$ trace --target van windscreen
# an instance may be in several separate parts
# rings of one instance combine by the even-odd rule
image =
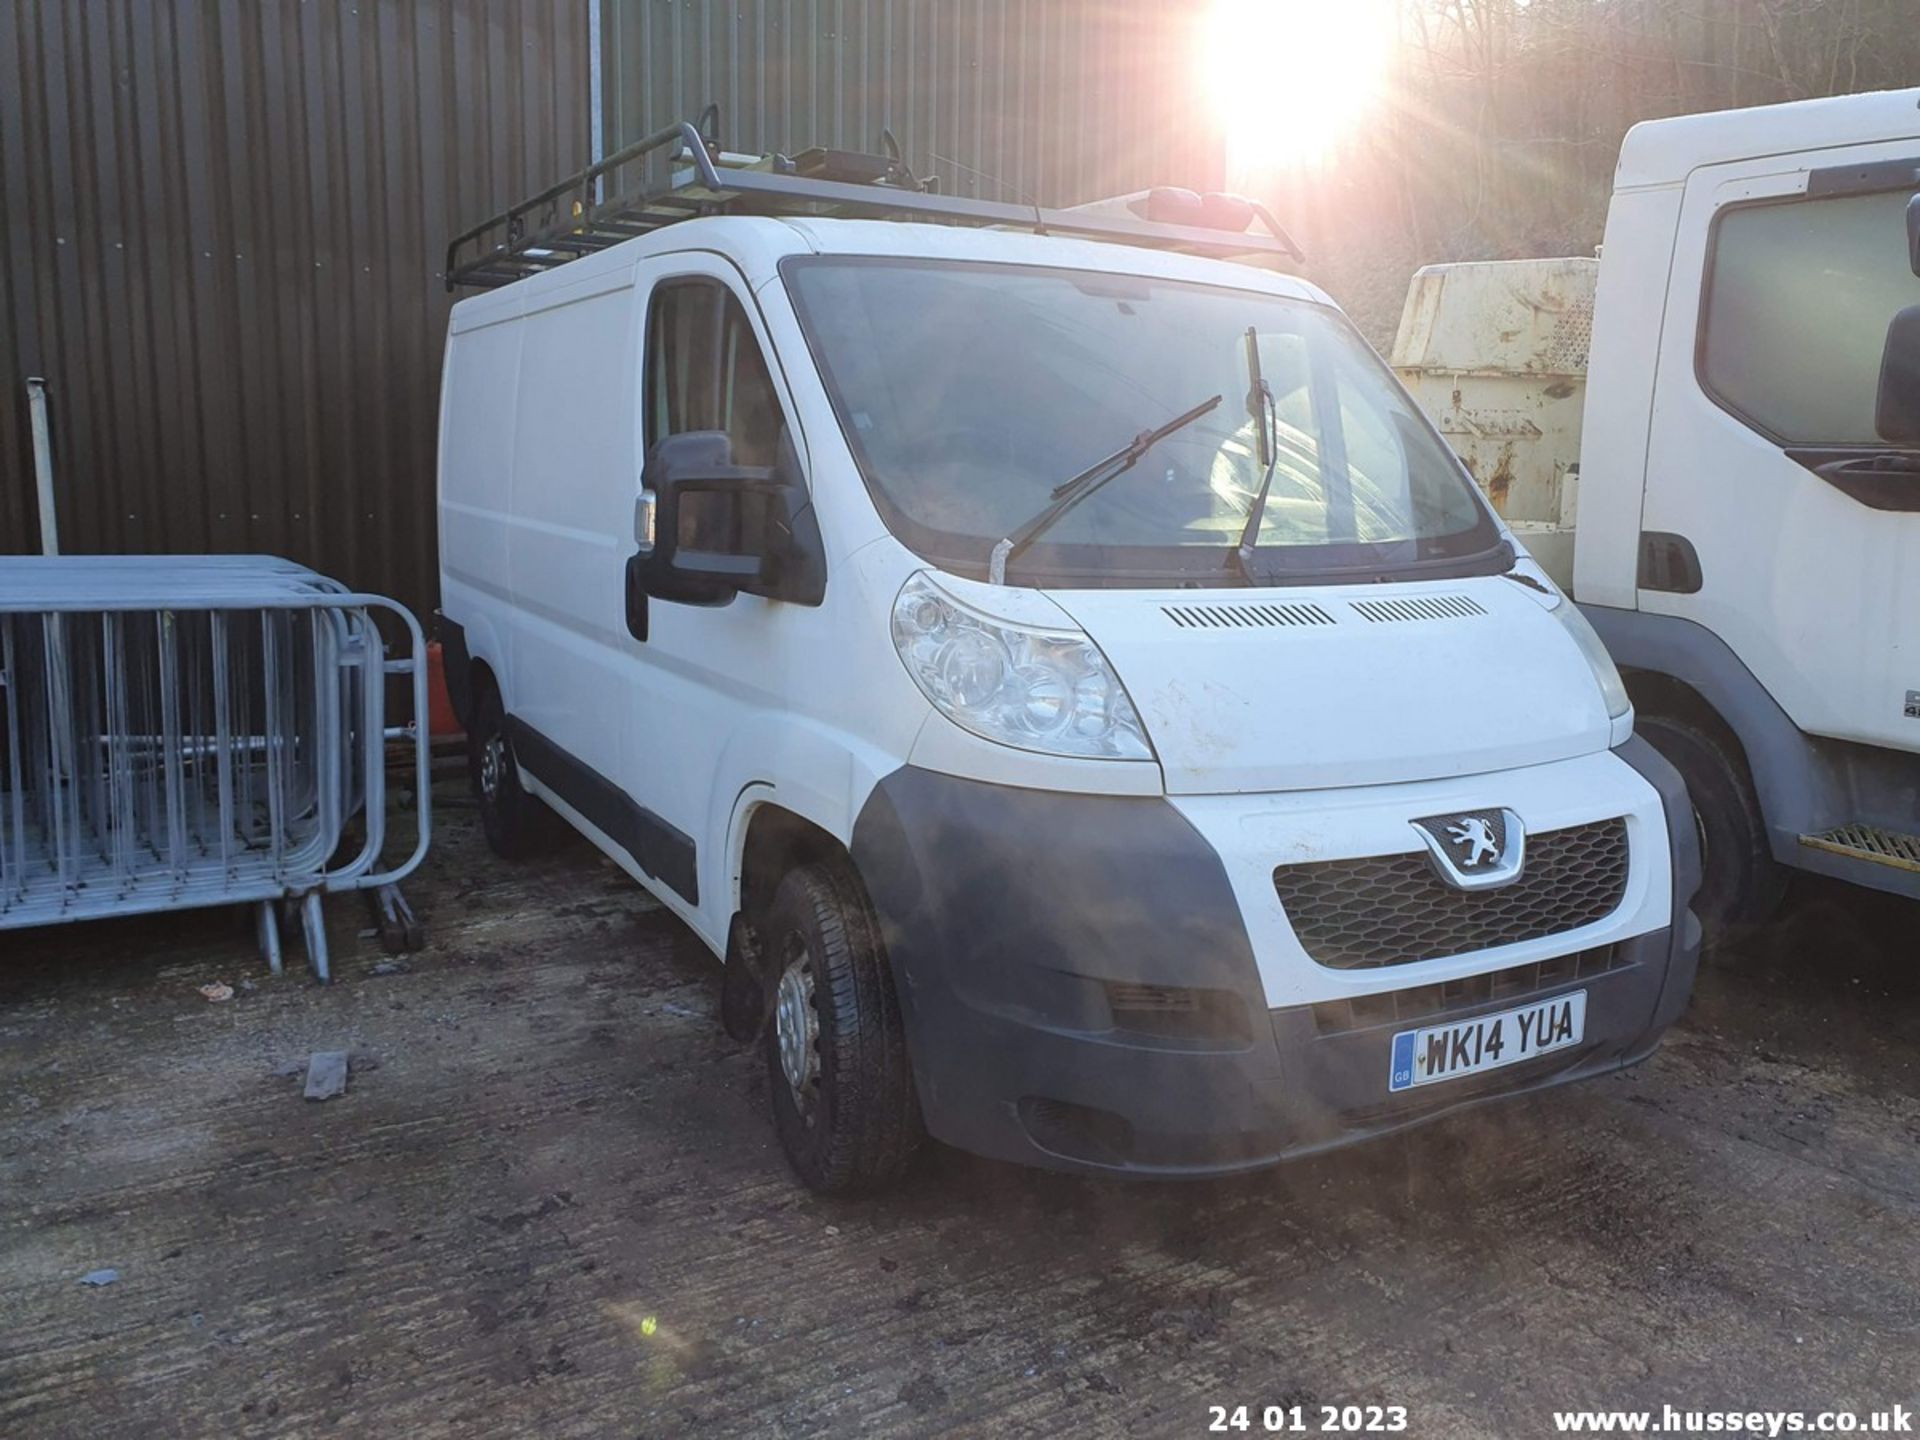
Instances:
[[[1065,585],[1243,584],[1234,554],[1263,477],[1245,334],[1254,330],[1262,375],[1274,398],[1274,472],[1249,570],[1260,584],[1494,570],[1508,563],[1496,524],[1458,462],[1344,318],[1326,306],[1252,290],[1039,266],[821,256],[789,259],[782,271],[816,362],[875,503],[897,537],[925,558],[959,573],[985,573],[993,547],[1045,507],[1054,488],[1212,394],[1225,402],[1151,446],[1134,465],[1046,528],[1008,577],[1020,583]]]

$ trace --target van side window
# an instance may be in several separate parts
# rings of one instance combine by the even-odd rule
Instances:
[[[1757,428],[1789,445],[1878,445],[1874,417],[1881,358],[1889,323],[1898,310],[1920,302],[1920,281],[1909,267],[1903,214],[1910,194],[1904,190],[1738,206],[1724,212],[1714,227],[1700,360],[1701,378],[1713,397]]]
[[[770,466],[775,462],[782,425],[781,411],[761,349],[738,299],[726,286],[707,278],[667,281],[654,290],[649,308],[646,373],[648,445],[668,435],[698,430],[723,430],[731,437],[734,463],[744,466]]]

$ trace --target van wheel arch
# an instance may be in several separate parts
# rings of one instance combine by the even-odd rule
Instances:
[[[904,1021],[878,917],[847,847],[824,828],[769,800],[749,814],[740,860],[738,905],[730,924],[720,1009],[729,1034],[743,1043],[759,1041],[765,1059],[774,1129],[796,1173],[815,1191],[840,1195],[884,1188],[906,1172],[924,1136]]]
[[[470,656],[467,665],[466,701],[470,710],[483,690],[491,689],[495,694],[499,693],[499,685],[495,673],[487,661],[476,656]]]
[[[805,865],[826,862],[853,867],[847,848],[828,831],[780,804],[769,801],[756,805],[749,814],[738,865],[735,911],[730,919],[723,967],[720,1009],[723,1026],[731,1038],[745,1044],[757,1038],[771,1013],[773,976],[768,974],[754,928],[754,917],[764,914],[786,873]]]
[[[750,915],[769,904],[785,872],[800,865],[830,859],[852,864],[846,846],[824,828],[776,802],[766,801],[756,805],[749,816],[741,851],[737,911]]]
[[[521,785],[502,693],[492,670],[482,661],[474,660],[471,673],[472,716],[467,728],[467,758],[469,775],[479,809],[482,829],[490,848],[503,859],[524,860],[546,852],[563,838],[567,830],[558,815]]]

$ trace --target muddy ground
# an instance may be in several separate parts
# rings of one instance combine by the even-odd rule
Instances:
[[[227,915],[0,935],[0,1436],[452,1435],[1206,1434],[1210,1404],[1403,1404],[1418,1437],[1541,1436],[1555,1407],[1873,1408],[1920,1400],[1920,950],[1912,907],[1806,885],[1788,915],[1703,979],[1690,1017],[1637,1073],[1474,1112],[1359,1150],[1226,1184],[1146,1186],[1064,1179],[935,1152],[901,1193],[860,1203],[826,1202],[796,1188],[770,1136],[761,1063],[718,1032],[714,970],[689,934],[583,845],[522,868],[488,858],[467,810],[446,806],[430,869],[410,890],[433,938],[401,971],[387,965],[351,902],[332,909],[338,982],[270,978]],[[323,1104],[301,1098],[305,1057],[324,1048],[354,1053],[349,1093]],[[241,988],[213,1004],[196,987],[219,979]],[[78,1282],[103,1266],[120,1271],[103,1289]]]

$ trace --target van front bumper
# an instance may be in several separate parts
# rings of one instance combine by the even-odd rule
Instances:
[[[1697,887],[1698,859],[1690,808],[1678,776],[1642,741],[1613,752],[1651,782],[1663,801],[1674,875],[1671,923],[1624,939],[1434,984],[1417,979],[1367,996],[1272,1008],[1221,856],[1179,809],[1165,799],[1061,794],[999,786],[905,767],[876,788],[855,826],[853,857],[880,918],[899,994],[922,1112],[934,1137],[977,1154],[1055,1169],[1176,1176],[1230,1173],[1357,1141],[1486,1100],[1618,1070],[1645,1058],[1687,1003],[1697,962],[1698,929],[1685,905]],[[1387,1091],[1392,1036],[1403,1030],[1500,1011],[1578,989],[1588,994],[1582,1045],[1495,1071],[1396,1094]]]

